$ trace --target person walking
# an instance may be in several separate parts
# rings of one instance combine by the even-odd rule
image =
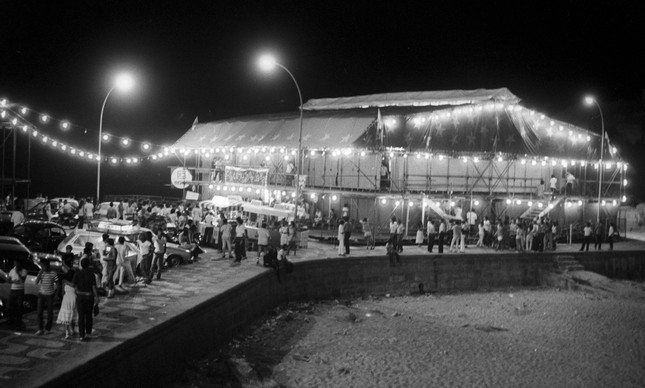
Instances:
[[[37,312],[39,328],[35,335],[43,335],[46,331],[48,334],[51,330],[53,322],[53,309],[54,295],[58,278],[57,274],[51,269],[49,260],[44,258],[40,260],[41,269],[37,275],[36,282],[39,286],[38,295]],[[45,306],[47,309],[47,321],[45,326],[43,323],[43,317]]]
[[[21,260],[16,258],[14,261],[14,266],[10,271],[8,277],[8,282],[11,284],[8,302],[8,307],[9,329],[13,329],[17,331],[24,329],[24,324],[22,320],[23,310],[23,304],[25,289],[25,282],[28,274],[26,269],[22,265]]]
[[[64,295],[61,304],[56,323],[65,326],[65,340],[73,337],[75,325],[78,319],[78,316],[76,304],[76,291],[73,282],[73,278],[76,272],[73,267],[73,262],[68,260],[63,263],[63,269],[65,273],[61,276],[64,290]]]
[[[208,211],[208,212],[204,218],[204,222],[205,224],[203,241],[207,246],[211,246],[213,238],[213,235],[215,218],[212,212],[213,211]]]
[[[98,291],[96,285],[95,275],[90,267],[90,258],[84,257],[81,261],[81,270],[75,272],[72,282],[74,285],[77,298],[76,303],[78,314],[79,337],[80,341],[85,341],[86,335],[92,333],[93,325],[93,307],[99,304]]]
[[[344,228],[345,224],[344,220],[341,219],[339,222],[338,229],[338,233],[337,235],[339,244],[338,247],[338,254],[341,256],[345,256],[344,235]]]
[[[591,227],[591,224],[588,220],[583,230],[583,240],[582,245],[579,251],[581,251],[585,250],[585,246],[588,253],[591,237],[592,239],[592,233],[593,231]]]
[[[367,250],[374,249],[374,238],[367,218],[365,218],[359,222],[361,223]]]
[[[427,252],[432,253],[434,245],[435,234],[436,232],[435,227],[433,222],[430,218],[427,223],[427,233],[428,241]]]

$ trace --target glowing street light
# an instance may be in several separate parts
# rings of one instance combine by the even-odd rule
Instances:
[[[300,106],[299,104],[299,128],[298,149],[296,165],[296,184],[294,216],[297,223],[298,219],[298,203],[300,196],[300,175],[302,168],[302,160],[301,156],[302,152],[302,140],[303,118],[303,104],[301,92],[297,82],[290,70],[283,65],[276,61],[274,56],[266,54],[260,57],[258,61],[258,65],[261,70],[267,73],[273,71],[275,67],[279,67],[286,71],[293,81],[296,87],[298,93]]]
[[[97,177],[96,198],[97,204],[100,200],[100,189],[101,167],[101,147],[103,138],[102,134],[103,116],[105,107],[108,99],[113,90],[116,89],[122,92],[126,92],[132,89],[134,85],[134,80],[130,74],[122,73],[115,78],[113,85],[109,90],[104,100],[101,110],[99,127],[98,150],[96,159],[97,161]]]
[[[597,224],[601,223],[600,222],[600,209],[602,189],[602,180],[604,173],[602,168],[603,164],[605,131],[604,128],[604,120],[602,110],[599,104],[596,99],[591,96],[587,96],[583,99],[586,105],[590,106],[595,104],[598,109],[600,113],[601,121],[601,142],[599,170],[598,196],[598,198]]]

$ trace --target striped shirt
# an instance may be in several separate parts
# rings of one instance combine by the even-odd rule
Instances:
[[[39,290],[39,294],[50,295],[54,294],[57,281],[58,281],[58,276],[54,271],[50,270],[51,271],[41,271],[38,277]]]

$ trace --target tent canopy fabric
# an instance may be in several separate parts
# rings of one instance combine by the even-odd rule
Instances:
[[[309,100],[303,107],[309,110],[303,110],[302,145],[304,149],[358,149],[381,150],[390,148],[414,152],[428,152],[456,156],[501,154],[532,157],[551,157],[560,159],[599,160],[601,139],[599,134],[549,117],[521,106],[518,98],[505,88],[489,90],[418,92],[383,94],[333,99]],[[177,149],[197,149],[269,147],[296,149],[299,143],[299,111],[290,113],[245,117],[206,123],[197,123],[172,146]],[[605,158],[619,158],[609,140],[605,138]]]
[[[281,115],[260,116],[205,123],[195,125],[175,143],[174,148],[256,147],[260,146],[297,148],[299,141],[299,113],[290,113]],[[315,112],[304,112],[303,120],[302,141],[303,146],[313,148],[350,147],[353,142],[360,137],[375,119],[374,113],[369,111],[355,112],[344,112],[340,111],[331,113]]]
[[[343,110],[350,109],[400,106],[432,106],[455,105],[473,104],[491,101],[497,101],[509,103],[517,103],[521,100],[504,87],[497,89],[456,90],[446,91],[432,91],[388,93],[358,96],[320,99],[312,99],[303,104],[303,109],[308,110]]]

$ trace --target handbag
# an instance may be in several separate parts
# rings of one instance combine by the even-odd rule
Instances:
[[[93,308],[93,315],[96,316],[99,314],[99,308],[98,304],[95,304]]]

